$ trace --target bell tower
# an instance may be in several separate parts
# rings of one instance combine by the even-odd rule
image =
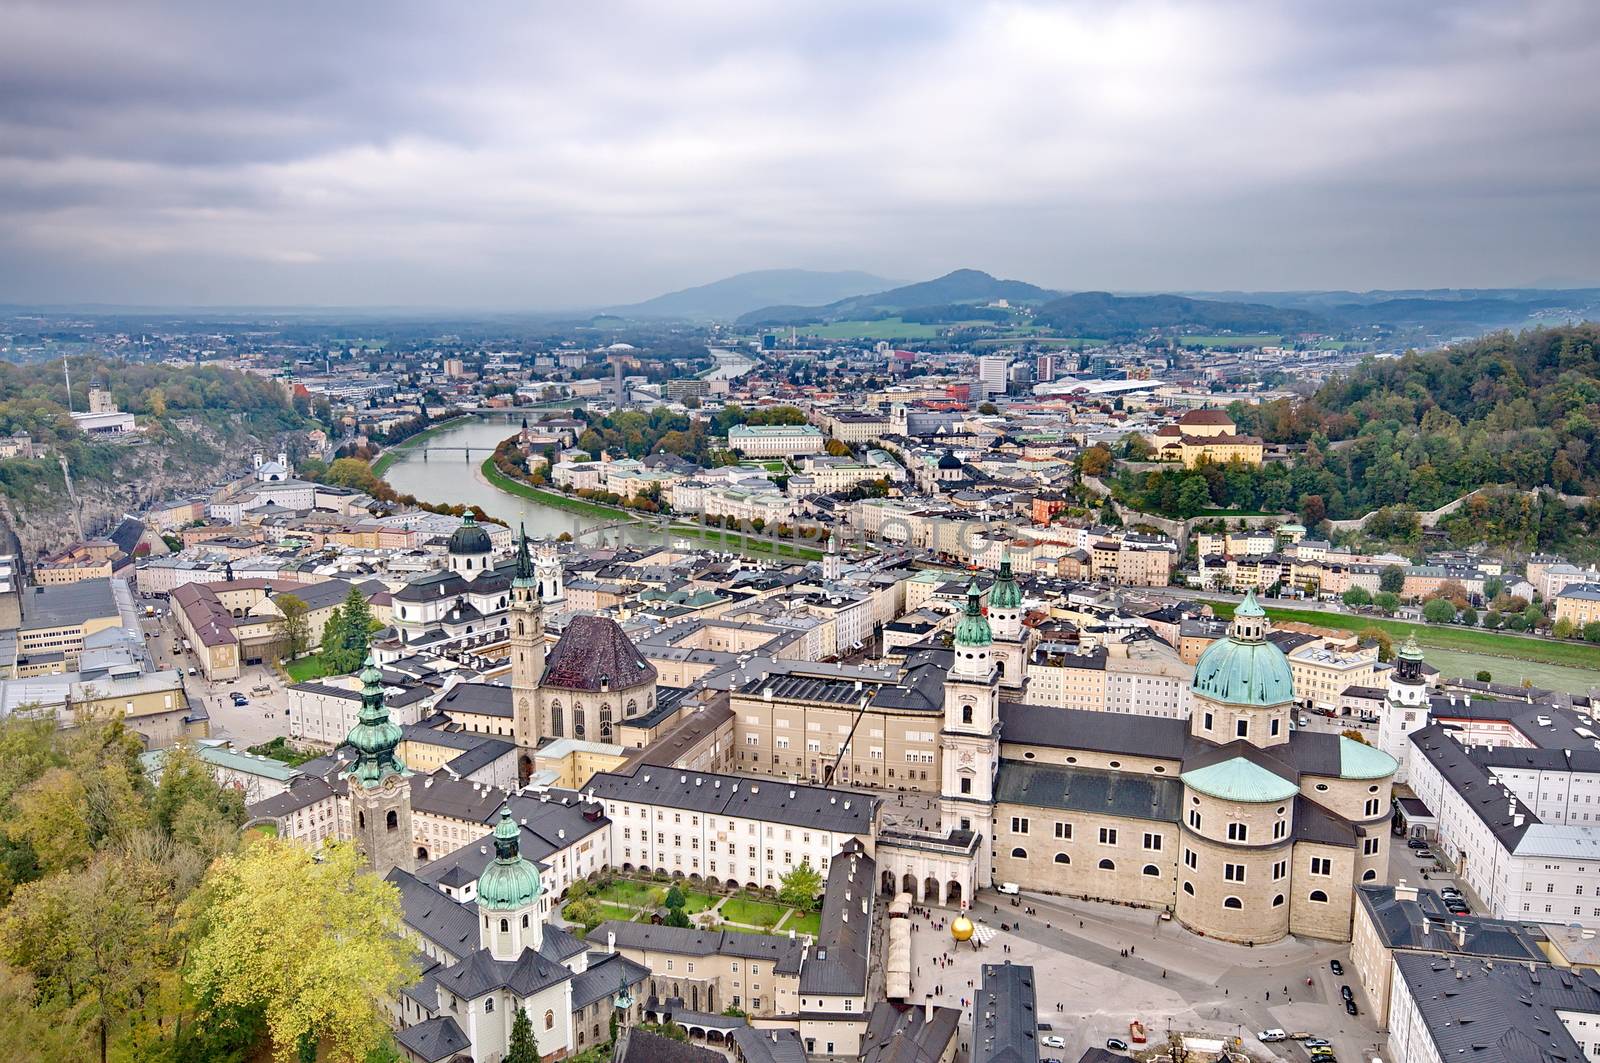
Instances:
[[[542,894],[542,884],[537,866],[519,854],[520,829],[507,805],[503,805],[493,834],[495,857],[481,874],[476,887],[476,902],[480,917],[480,946],[488,950],[497,961],[515,961],[527,950],[538,951],[542,943],[546,903]]]
[[[534,565],[531,558],[524,524],[519,530],[518,547],[508,609],[512,671],[514,737],[525,754],[537,745],[540,737],[539,730],[538,688],[544,670],[545,642],[542,607]],[[531,761],[525,766],[531,771]]]
[[[546,543],[538,547],[535,568],[537,580],[539,601],[546,604],[558,605],[564,602],[563,574],[559,556],[554,545]]]
[[[351,807],[351,835],[377,874],[383,876],[396,866],[410,872],[415,867],[414,859],[410,775],[395,751],[403,737],[400,727],[390,720],[384,701],[381,673],[369,652],[359,677],[362,684],[360,718],[346,740],[357,752],[357,759],[347,775]]]
[[[968,586],[965,610],[954,631],[952,663],[944,685],[944,725],[939,738],[941,753],[941,827],[945,832],[966,829],[987,837],[991,829],[994,783],[998,765],[999,735],[999,677],[992,657],[993,635],[981,608],[979,589],[975,581]],[[983,886],[990,882],[992,864],[989,841],[984,837],[977,846],[976,884]]]
[[[1411,744],[1409,738],[1412,733],[1431,724],[1430,701],[1423,669],[1423,654],[1413,634],[1398,650],[1386,684],[1386,697],[1379,721],[1378,747],[1393,756],[1399,765],[1393,781],[1404,782],[1408,777],[1408,760]]]

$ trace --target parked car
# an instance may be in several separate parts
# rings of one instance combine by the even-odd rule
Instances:
[[[1447,900],[1452,899],[1462,899],[1464,896],[1461,890],[1452,886],[1445,886],[1440,889],[1440,896]]]
[[[1410,838],[1407,843],[1408,848],[1416,850],[1427,848],[1428,843],[1420,838]]]
[[[1349,986],[1346,984],[1340,987],[1341,996],[1347,1002],[1353,1000],[1353,992]]]
[[[1064,1049],[1066,1045],[1065,1039],[1057,1035],[1047,1035],[1041,1038],[1041,1042],[1045,1047],[1057,1049]]]
[[[1258,1035],[1258,1040],[1264,1043],[1271,1043],[1283,1041],[1287,1039],[1287,1034],[1283,1029],[1277,1028],[1272,1028],[1261,1031]]]
[[[1337,976],[1342,976],[1344,970],[1340,959],[1332,959],[1330,962],[1330,968],[1333,974]]]
[[[1345,1000],[1345,1008],[1348,1014],[1352,1016],[1355,1016],[1359,1014],[1358,1008],[1354,1000]]]
[[[1430,860],[1434,859],[1434,854],[1428,847],[1422,847],[1415,851],[1418,858],[1424,860]]]
[[[236,691],[231,693],[231,699],[233,704],[237,707],[245,706],[249,704],[249,699],[242,693]]]
[[[1331,1042],[1325,1039],[1319,1038],[1308,1038],[1303,1042],[1308,1050],[1314,1050],[1320,1048],[1331,1048]]]
[[[1118,1037],[1109,1037],[1105,1042],[1105,1046],[1108,1050],[1117,1051],[1127,1051],[1129,1047],[1129,1043]]]
[[[1019,887],[1016,883],[1010,882],[1002,882],[996,886],[996,891],[1005,895],[1018,895],[1020,891]]]

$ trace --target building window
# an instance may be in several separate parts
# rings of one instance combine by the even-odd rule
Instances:
[[[1203,714],[1203,729],[1209,731],[1213,729],[1213,713],[1208,711]]]
[[[1100,870],[1111,871],[1115,871],[1115,865],[1113,861],[1109,859],[1103,859],[1099,862],[1098,867]]]
[[[1058,864],[1070,864],[1070,857],[1065,852],[1057,852],[1054,857],[1054,862]]]
[[[1162,835],[1146,832],[1143,836],[1143,849],[1150,851],[1160,851],[1162,848]]]
[[[963,776],[960,780],[960,792],[963,794],[971,794],[972,790],[972,779]]]
[[[1310,857],[1310,873],[1314,875],[1323,876],[1331,875],[1331,859],[1324,857]]]
[[[1017,834],[1029,834],[1029,822],[1028,818],[1022,817],[1012,817],[1011,824],[1011,832]]]
[[[1142,874],[1151,877],[1159,877],[1160,871],[1156,865],[1152,864],[1146,864],[1142,870]]]
[[[1230,841],[1242,842],[1247,840],[1248,832],[1247,824],[1236,822],[1229,822],[1227,830],[1227,836]]]
[[[1273,836],[1274,840],[1283,838],[1287,832],[1287,822],[1284,820],[1277,820],[1273,826]]]
[[[969,725],[973,723],[973,710],[971,705],[963,705],[962,710],[962,723]]]
[[[1285,898],[1283,894],[1278,894],[1273,897],[1272,906],[1274,908],[1282,906],[1285,902]]]
[[[1249,730],[1249,722],[1247,718],[1238,718],[1236,721],[1236,738],[1247,738]]]
[[[1199,831],[1201,827],[1202,819],[1200,812],[1195,809],[1191,809],[1189,813],[1189,823],[1192,829]]]
[[[1026,859],[1027,855],[1026,850],[1020,847],[1012,848],[1011,855],[1013,858]]]
[[[1371,817],[1378,814],[1380,802],[1375,798],[1370,798],[1365,803],[1365,812],[1366,816]]]
[[[1225,863],[1224,868],[1224,877],[1226,881],[1241,883],[1245,882],[1246,866],[1242,864]]]
[[[1239,897],[1233,896],[1229,896],[1224,899],[1223,906],[1229,909],[1242,909],[1242,903]]]
[[[1308,901],[1319,903],[1327,903],[1328,899],[1327,895],[1323,890],[1312,890],[1308,897]]]
[[[1071,840],[1072,836],[1072,824],[1069,822],[1057,822],[1054,824],[1055,836],[1058,839]]]
[[[484,1009],[486,1013],[493,1013],[494,1009],[494,999],[491,997],[485,999],[485,1007]]]
[[[554,1016],[553,1011],[547,1010],[544,1017],[544,1026],[547,1031],[553,1029],[554,1023]]]
[[[1198,858],[1197,854],[1194,850],[1185,848],[1184,853],[1184,862],[1187,867],[1192,870],[1197,869],[1198,863]]]
[[[1117,845],[1117,828],[1101,827],[1099,830],[1099,838],[1100,844],[1107,845]]]
[[[1186,881],[1183,884],[1183,889],[1185,893],[1192,896],[1196,893],[1192,883]]]
[[[398,829],[398,818],[396,810],[388,810],[386,817],[386,829],[392,831]]]

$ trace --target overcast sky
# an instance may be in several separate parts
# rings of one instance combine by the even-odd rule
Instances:
[[[860,269],[913,280],[968,266],[1064,289],[1152,290],[1418,287],[1600,282],[1600,3],[1234,3],[728,2],[254,3],[0,2],[0,302],[405,305],[546,309],[626,301],[756,268]]]

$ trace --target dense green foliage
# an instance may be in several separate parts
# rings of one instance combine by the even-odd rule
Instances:
[[[1366,531],[1375,538],[1409,542],[1421,534],[1416,512],[1434,510],[1482,487],[1549,488],[1541,497],[1510,492],[1479,495],[1441,525],[1457,539],[1529,548],[1580,547],[1600,533],[1600,505],[1563,505],[1553,494],[1600,496],[1600,326],[1587,324],[1496,335],[1450,348],[1385,360],[1368,360],[1352,373],[1332,379],[1313,398],[1229,407],[1242,432],[1262,436],[1267,442],[1304,445],[1291,470],[1271,463],[1260,469],[1226,467],[1121,474],[1117,493],[1137,507],[1172,516],[1191,516],[1203,509],[1201,489],[1188,484],[1201,477],[1210,506],[1271,511],[1294,510],[1307,520],[1345,519],[1384,509]]]

